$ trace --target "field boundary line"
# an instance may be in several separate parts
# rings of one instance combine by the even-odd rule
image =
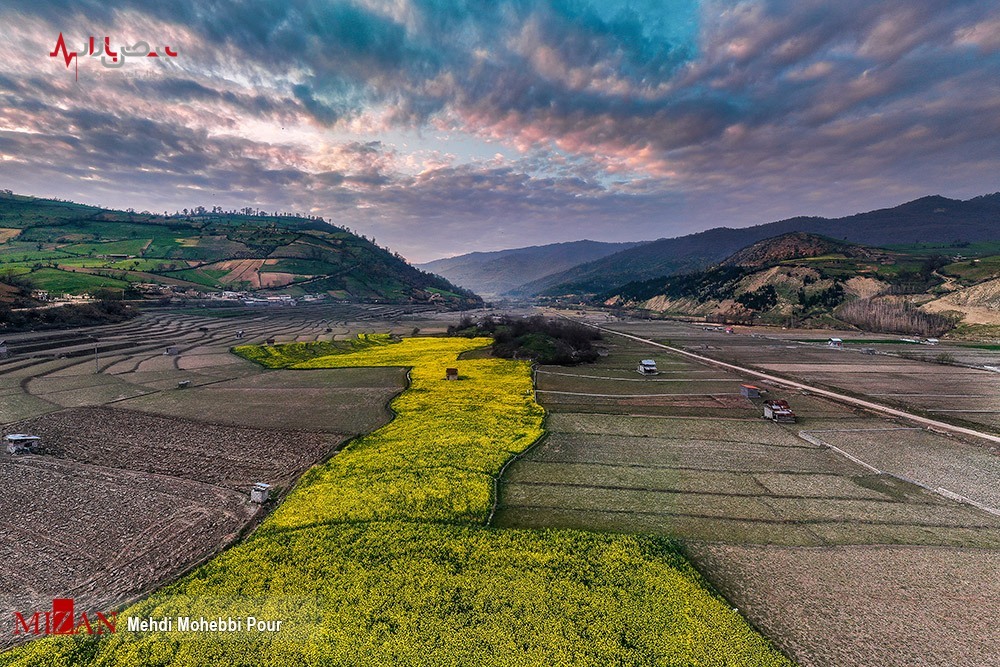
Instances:
[[[925,397],[948,398],[994,398],[994,395],[986,394],[974,395],[976,394],[932,394],[910,393],[873,393],[869,396],[875,396],[898,397],[902,398],[907,397]]]
[[[721,522],[733,522],[774,525],[789,525],[807,528],[811,526],[837,524],[845,524],[845,520],[832,518],[793,519],[773,518],[737,518],[691,512],[667,512],[633,509],[598,509],[582,507],[571,507],[548,505],[511,505],[512,509],[551,510],[579,513],[665,517],[682,517],[714,520]],[[936,523],[913,523],[897,521],[883,521],[868,519],[852,519],[851,522],[869,526],[913,526],[925,528],[953,528],[962,527]],[[986,530],[994,527],[993,526],[966,526],[974,530]],[[763,546],[783,546],[771,544],[750,542],[745,544]],[[941,545],[894,545],[892,546],[932,547]],[[816,545],[812,547],[820,546],[827,547],[831,546],[840,547],[860,545],[839,544],[841,545]],[[721,544],[734,544],[731,542],[721,542]],[[631,534],[644,534],[640,532]]]
[[[773,493],[763,496],[758,493],[742,493],[707,491],[676,488],[658,488],[634,486],[621,486],[580,482],[522,481],[508,481],[508,483],[514,485],[540,487],[575,488],[596,489],[604,491],[635,491],[653,494],[666,494],[677,495],[686,494],[727,498],[775,499],[784,500],[823,500],[862,501],[876,503],[897,503],[897,501],[871,497],[845,496],[812,496],[799,494]],[[931,506],[935,503],[923,502],[915,502],[914,505]]]
[[[536,364],[532,364],[529,373],[533,386],[532,399],[544,412],[541,428],[542,432],[536,439],[525,448],[509,457],[495,474],[491,475],[493,483],[493,499],[491,508],[484,525],[491,526],[499,505],[500,483],[508,467],[522,458],[547,439],[549,432],[546,428],[546,423],[549,413],[543,406],[537,402],[537,392],[535,380],[535,374],[538,370]]]
[[[537,370],[536,373],[549,375],[590,379],[597,379],[613,381],[640,382],[670,382],[687,381],[666,378],[662,379],[650,378],[615,377],[598,376],[570,373],[565,373],[542,370]],[[714,372],[710,370],[698,371],[686,371],[659,371],[659,374],[674,373],[707,372]],[[723,378],[727,381],[732,378]]]
[[[740,382],[741,380],[734,378],[684,378],[682,379],[670,379],[648,380],[658,382]],[[588,379],[596,379],[619,380],[615,378],[603,378],[595,376],[589,376],[565,374],[574,377],[578,377]],[[622,380],[631,381],[645,381],[639,378],[631,379],[626,379],[622,378]],[[544,371],[536,371],[539,373],[547,373]]]
[[[801,431],[797,434],[803,439],[810,443],[820,447],[824,447],[834,451],[844,457],[878,475],[883,474],[883,471],[867,463],[861,459],[837,447],[811,435],[808,431]]]
[[[893,427],[891,428],[866,428],[844,429],[810,429],[807,433],[845,433],[868,432],[880,432],[895,431],[912,430],[923,431],[927,429],[919,427]]]
[[[949,490],[943,487],[937,487],[934,491],[940,495],[958,502],[971,505],[996,516],[1000,516],[1000,509],[993,508],[967,497]]]
[[[633,398],[656,397],[667,397],[671,396],[682,397],[699,397],[722,396],[734,396],[741,395],[737,392],[697,393],[670,393],[648,394],[600,394],[536,389],[535,393],[543,393],[564,395],[609,398]]]

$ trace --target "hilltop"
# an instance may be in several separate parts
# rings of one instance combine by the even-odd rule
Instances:
[[[842,257],[873,259],[889,256],[861,245],[844,242],[820,235],[803,232],[794,232],[757,242],[738,251],[721,262],[721,266],[737,266],[753,268],[762,268],[788,260],[812,258],[836,255]]]
[[[409,265],[401,257],[363,237],[318,218],[266,212],[249,208],[238,211],[207,210],[201,207],[173,214],[114,210],[68,202],[16,195],[6,191],[0,194],[0,282],[28,282],[34,290],[56,294],[117,294],[131,297],[196,296],[226,290],[251,295],[323,296],[340,300],[403,303],[423,302],[462,307],[482,303],[477,295]],[[0,290],[10,298],[10,289]]]

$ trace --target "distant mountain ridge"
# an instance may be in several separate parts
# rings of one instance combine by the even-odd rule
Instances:
[[[439,275],[453,283],[487,297],[496,296],[514,289],[525,283],[637,246],[642,243],[605,243],[588,240],[576,241],[489,252],[476,252],[416,265],[419,269]]]
[[[792,232],[807,232],[865,245],[882,247],[896,244],[965,242],[1000,239],[1000,192],[963,201],[935,195],[925,197],[893,207],[832,219],[817,217],[800,217],[739,229],[721,227],[694,234],[650,242],[527,283],[515,289],[515,293],[525,296],[604,293],[626,283],[704,269],[755,242]]]

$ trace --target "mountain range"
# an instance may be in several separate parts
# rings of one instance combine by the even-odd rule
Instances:
[[[508,272],[495,263],[490,271],[494,285],[504,288],[505,295],[524,297],[601,294],[627,283],[705,269],[755,242],[793,232],[806,232],[855,243],[878,247],[911,244],[947,244],[997,239],[1000,235],[1000,193],[963,200],[957,200],[935,195],[925,197],[896,206],[839,218],[798,217],[740,229],[721,227],[693,234],[643,243],[594,259],[578,258],[576,265],[563,269],[546,263],[544,255],[534,259],[533,249],[503,251],[511,268]],[[449,264],[430,263],[438,274],[460,285],[475,273],[475,267],[491,260],[490,253],[476,253],[448,259]],[[454,272],[452,266],[463,268]]]
[[[527,282],[538,280],[552,274],[568,270],[580,264],[597,260],[612,254],[641,245],[640,243],[604,243],[588,240],[576,241],[490,252],[477,252],[416,265],[419,269],[440,275],[484,297],[495,297],[516,289]]]

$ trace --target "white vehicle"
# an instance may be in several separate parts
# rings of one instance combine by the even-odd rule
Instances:
[[[655,361],[650,359],[640,361],[636,371],[643,375],[656,375],[658,372]]]

